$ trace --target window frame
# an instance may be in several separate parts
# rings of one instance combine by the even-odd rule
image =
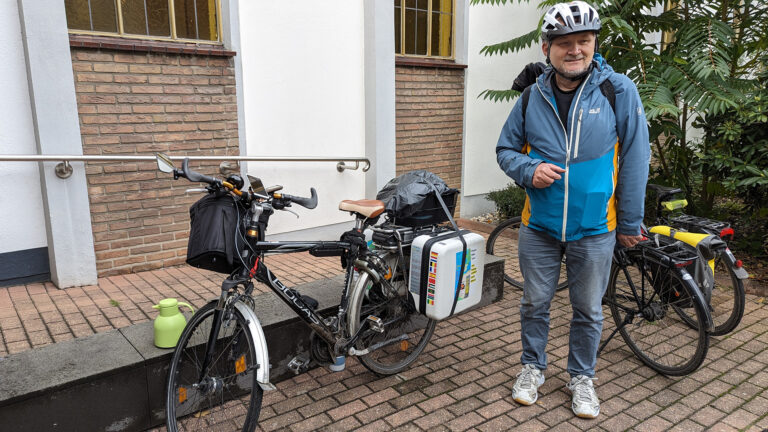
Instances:
[[[427,0],[428,4],[427,15],[427,39],[426,43],[427,51],[427,55],[413,54],[405,54],[405,24],[406,0],[401,0],[400,21],[400,47],[396,47],[395,57],[408,58],[444,60],[455,60],[455,51],[456,41],[455,37],[456,27],[456,0],[451,0],[452,4],[451,9],[451,52],[450,56],[443,56],[431,55],[431,45],[433,13],[432,0]]]
[[[167,37],[161,36],[139,35],[140,34],[125,33],[124,28],[122,9],[122,5],[120,0],[115,0],[115,10],[117,17],[118,27],[117,32],[109,32],[88,30],[72,29],[68,28],[69,35],[79,35],[102,36],[154,41],[206,44],[215,45],[223,45],[223,40],[221,8],[221,0],[215,0],[216,14],[217,40],[178,38],[177,34],[175,14],[175,4],[174,0],[167,0],[169,7],[168,11],[170,24],[171,36]]]

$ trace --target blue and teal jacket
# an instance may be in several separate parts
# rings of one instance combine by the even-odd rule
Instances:
[[[548,67],[532,86],[524,118],[520,98],[516,103],[503,127],[496,149],[498,164],[505,173],[519,184],[525,187],[527,196],[522,215],[522,223],[531,228],[545,232],[564,242],[613,231],[628,235],[639,235],[644,210],[644,200],[650,157],[649,133],[642,103],[634,83],[624,75],[615,73],[599,54],[595,54],[591,71],[576,92],[569,111],[567,132],[558,115],[552,87],[553,68]],[[545,188],[533,188],[532,180],[535,169],[542,162],[552,163],[566,170],[556,182]],[[610,80],[615,90],[615,114],[608,100],[599,87],[604,80]]]

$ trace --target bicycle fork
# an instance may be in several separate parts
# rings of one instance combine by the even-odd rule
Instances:
[[[269,372],[270,368],[268,350],[265,336],[260,322],[251,308],[241,301],[237,299],[232,307],[238,311],[245,320],[247,326],[243,330],[249,333],[255,349],[255,364],[252,369],[256,376],[257,381],[260,387],[265,390],[274,390],[275,386],[269,382]],[[211,365],[214,358],[219,336],[225,318],[225,311],[231,290],[240,284],[246,286],[246,294],[253,290],[253,285],[251,281],[227,279],[222,284],[222,292],[214,310],[212,327],[206,344],[205,353],[198,382],[203,382],[209,374]],[[230,313],[235,313],[231,309]]]

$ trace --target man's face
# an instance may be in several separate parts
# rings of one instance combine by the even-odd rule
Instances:
[[[580,32],[557,37],[551,41],[551,47],[549,47],[549,56],[551,64],[562,74],[568,77],[576,77],[587,71],[594,55],[595,43],[595,34],[592,32]],[[544,42],[542,49],[545,56],[547,53],[548,43]]]

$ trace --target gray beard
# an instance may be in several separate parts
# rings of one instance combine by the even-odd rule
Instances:
[[[559,70],[557,71],[562,75],[569,78],[573,78],[578,77],[582,75],[588,71],[589,67],[589,65],[581,70],[577,71],[566,72]]]

